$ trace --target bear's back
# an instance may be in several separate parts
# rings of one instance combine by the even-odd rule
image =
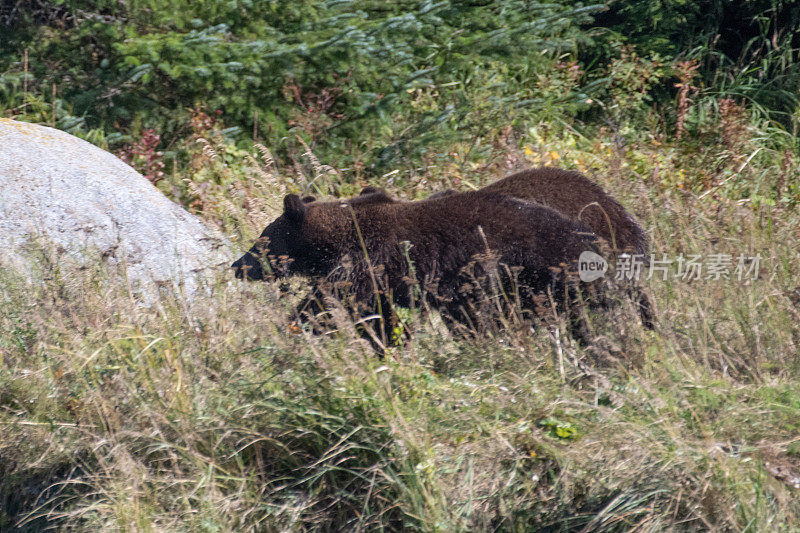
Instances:
[[[350,202],[370,257],[396,264],[396,255],[401,243],[405,240],[412,245],[411,254],[414,260],[425,268],[451,270],[461,268],[475,256],[490,251],[495,252],[521,266],[533,266],[546,267],[576,260],[582,251],[595,248],[600,238],[590,230],[571,220],[550,207],[504,194],[475,191],[455,195],[443,196],[415,202],[375,201]]]
[[[620,250],[641,254],[647,254],[649,248],[647,236],[641,227],[627,210],[600,187],[584,175],[578,172],[547,167],[523,171],[506,177],[483,188],[479,192],[508,195],[537,202],[552,208],[570,219],[586,226]]]
[[[352,206],[355,217],[362,225],[365,247],[372,267],[378,267],[394,287],[402,287],[409,278],[408,259],[414,266],[416,279],[435,283],[439,296],[452,297],[469,282],[469,272],[479,272],[485,276],[496,260],[499,274],[503,276],[516,269],[523,285],[537,292],[545,292],[551,283],[564,281],[559,272],[576,272],[578,259],[583,251],[601,251],[605,243],[600,237],[550,207],[504,194],[475,191],[453,195],[442,196],[417,202],[367,203],[359,202]],[[369,280],[362,267],[355,270],[360,272],[352,281]],[[369,286],[365,285],[362,289],[368,292]]]

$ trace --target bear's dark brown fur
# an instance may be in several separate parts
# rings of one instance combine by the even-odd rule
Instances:
[[[649,249],[647,235],[630,213],[625,210],[615,199],[584,175],[578,172],[548,167],[527,170],[508,176],[480,189],[481,192],[505,194],[526,200],[534,201],[552,208],[572,220],[588,228],[611,244],[616,250],[638,254],[647,254]],[[444,191],[433,194],[432,198],[458,193],[453,191]]]
[[[541,203],[554,209],[571,220],[585,226],[611,244],[614,251],[645,255],[649,254],[649,243],[646,233],[630,213],[615,199],[582,173],[549,167],[541,167],[512,174],[485,187],[479,191],[489,193],[503,193],[516,197]],[[652,329],[654,317],[652,302],[635,281],[628,289],[628,295],[637,303],[642,321],[645,327]]]
[[[506,282],[513,277],[524,290],[521,295],[523,306],[533,307],[534,296],[548,292],[563,300],[567,293],[564,272],[572,270],[581,252],[596,249],[600,239],[588,230],[548,207],[502,194],[487,192],[471,192],[414,202],[398,202],[381,190],[375,189],[349,200],[327,202],[305,201],[293,194],[284,198],[284,213],[266,228],[252,249],[232,265],[239,277],[262,279],[271,275],[263,269],[268,266],[275,278],[294,273],[349,285],[351,293],[359,303],[370,305],[379,293],[394,303],[405,306],[414,302],[413,288],[417,280],[436,304],[445,308],[452,318],[465,319],[464,311],[478,295],[469,287],[472,280],[487,274],[486,259],[492,255],[501,266],[498,270]]]

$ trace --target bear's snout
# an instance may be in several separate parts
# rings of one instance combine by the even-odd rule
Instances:
[[[231,265],[231,267],[235,272],[235,278],[240,279],[260,280],[264,279],[264,275],[261,261],[250,252],[249,251]]]

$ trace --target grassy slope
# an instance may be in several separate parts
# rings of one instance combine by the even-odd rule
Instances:
[[[219,282],[210,298],[190,306],[169,297],[153,308],[140,307],[102,268],[71,273],[45,261],[46,284],[32,290],[9,272],[0,273],[0,530],[21,519],[25,528],[37,529],[54,519],[83,530],[170,531],[218,531],[356,527],[450,531],[494,528],[592,531],[677,529],[792,530],[800,519],[800,505],[790,477],[800,475],[800,386],[797,248],[798,215],[789,205],[741,201],[797,175],[796,163],[779,164],[780,154],[758,144],[759,132],[753,130],[735,145],[680,149],[648,134],[623,147],[602,131],[588,139],[569,132],[543,139],[530,132],[512,164],[548,163],[585,170],[629,207],[650,231],[657,254],[762,253],[761,278],[755,282],[652,280],[648,283],[660,317],[656,332],[643,331],[628,309],[597,318],[604,348],[585,351],[560,333],[512,327],[491,337],[466,341],[449,337],[433,319],[411,315],[412,342],[381,362],[360,341],[345,317],[338,332],[319,337],[296,331],[289,324],[289,306],[272,285]],[[242,228],[242,246],[272,215],[282,192],[298,187],[298,177],[239,160],[227,168],[206,153],[217,184],[195,193],[205,216],[229,229]],[[453,162],[394,179],[394,193],[415,197],[446,187],[478,186],[506,173],[505,161],[474,170],[454,157]],[[309,164],[322,188],[341,179]],[[703,199],[697,193],[733,177]]]

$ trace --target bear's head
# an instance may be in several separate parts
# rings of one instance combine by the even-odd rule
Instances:
[[[319,242],[324,224],[319,224],[320,220],[309,220],[321,218],[308,216],[315,211],[313,206],[315,199],[310,196],[302,198],[293,194],[284,197],[284,213],[266,227],[249,251],[231,265],[238,279],[246,278],[256,280],[283,277],[293,273],[310,274],[319,269],[320,255]],[[316,230],[312,229],[312,225],[318,225]]]
[[[396,202],[381,190],[376,190],[349,200],[330,202],[318,202],[312,197],[301,198],[293,194],[285,196],[283,214],[266,227],[251,249],[231,265],[237,278],[258,280],[283,277],[292,274],[315,276],[325,276],[336,266],[343,255],[347,253],[353,243],[353,215],[368,206]]]

